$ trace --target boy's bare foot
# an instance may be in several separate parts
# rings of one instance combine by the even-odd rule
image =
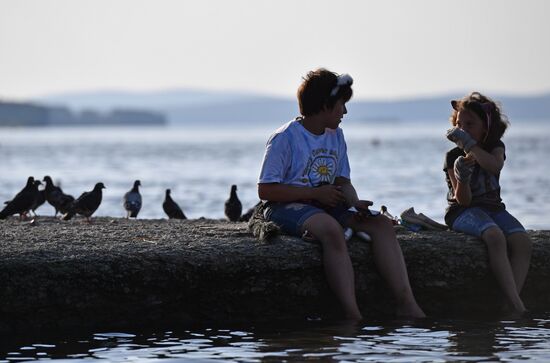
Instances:
[[[419,306],[415,303],[411,303],[407,304],[403,304],[397,307],[396,310],[396,314],[398,317],[415,318],[425,318],[426,316],[425,314]]]

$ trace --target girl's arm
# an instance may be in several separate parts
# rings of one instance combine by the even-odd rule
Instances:
[[[480,147],[476,145],[470,150],[469,154],[473,155],[479,165],[485,170],[494,175],[499,174],[503,167],[504,163],[504,148],[500,147],[493,149],[491,153],[484,150]]]
[[[325,185],[318,187],[300,187],[277,183],[260,183],[258,186],[259,199],[275,202],[291,202],[303,200],[316,200],[323,204],[331,206],[335,206],[345,201],[344,195],[341,189],[341,187],[333,185]]]
[[[460,205],[464,206],[468,206],[471,202],[472,197],[471,190],[469,183],[463,183],[458,181],[455,176],[453,168],[448,168],[447,170],[454,192],[454,197]]]

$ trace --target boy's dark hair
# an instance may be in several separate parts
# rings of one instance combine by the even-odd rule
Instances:
[[[309,72],[303,79],[303,81],[298,89],[297,96],[301,115],[306,116],[312,116],[322,111],[324,107],[332,109],[337,101],[340,99],[347,103],[350,100],[353,94],[351,87],[352,83],[351,77],[348,76],[351,82],[338,86],[339,76],[335,73],[323,68],[320,68]]]
[[[500,107],[491,99],[478,92],[472,92],[472,93],[459,100],[452,100],[451,104],[454,110],[450,117],[450,121],[453,126],[456,126],[457,115],[459,111],[467,110],[475,114],[484,122],[486,130],[488,130],[487,135],[481,145],[485,150],[491,150],[501,138],[509,125],[507,117],[501,113]]]

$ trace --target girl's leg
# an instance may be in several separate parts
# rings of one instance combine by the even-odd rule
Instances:
[[[332,217],[325,213],[318,213],[308,218],[303,224],[303,230],[307,230],[321,242],[323,253],[323,263],[328,284],[339,300],[345,312],[346,318],[359,321],[362,317],[356,302],[354,273],[352,263],[348,251],[342,228],[338,222]]]
[[[396,311],[398,315],[418,318],[426,316],[417,303],[413,294],[410,284],[404,259],[400,246],[397,240],[393,226],[390,220],[382,216],[378,217],[369,217],[362,221],[358,221],[354,219],[349,223],[353,229],[367,232],[372,238],[372,249],[376,265],[381,275],[387,282],[397,302],[397,307]]]
[[[507,238],[509,253],[509,257],[512,270],[518,295],[521,292],[528,272],[531,256],[532,244],[531,240],[527,233],[520,232],[511,234]]]
[[[532,243],[523,226],[518,220],[507,211],[505,210],[492,214],[492,217],[496,223],[504,233],[506,236],[510,262],[518,294],[521,292],[529,267],[531,255]]]
[[[498,283],[512,307],[516,312],[521,314],[525,312],[525,307],[519,296],[518,291],[507,252],[507,242],[503,233],[499,227],[493,226],[484,231],[481,236],[482,239],[486,244],[488,248],[489,260],[492,271]]]

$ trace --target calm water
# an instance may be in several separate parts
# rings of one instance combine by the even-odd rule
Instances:
[[[278,125],[269,125],[246,131],[228,128],[217,130],[205,128],[72,128],[0,129],[0,201],[9,199],[22,188],[29,174],[41,178],[45,175],[51,175],[55,182],[60,182],[65,192],[78,196],[84,191],[90,190],[96,182],[101,181],[107,186],[102,204],[95,214],[103,216],[123,216],[122,195],[132,187],[134,179],[140,179],[142,184],[143,206],[139,218],[163,218],[162,204],[165,188],[171,188],[173,197],[190,218],[206,217],[223,218],[223,203],[228,196],[230,184],[237,184],[239,196],[245,209],[257,203],[256,183],[265,144],[269,134]],[[411,206],[438,221],[443,222],[446,187],[442,170],[444,152],[453,145],[443,137],[447,124],[389,123],[360,125],[343,123],[347,139],[352,172],[352,180],[361,198],[375,201],[375,207],[385,204],[394,215]],[[530,229],[550,229],[550,159],[550,124],[539,122],[513,125],[504,140],[507,145],[507,160],[501,176],[503,198],[509,210]],[[47,204],[38,209],[39,214],[52,215],[54,210]]]
[[[197,360],[201,361],[222,360],[243,362],[324,360],[361,362],[366,361],[511,361],[528,359],[550,361],[550,313],[540,313],[533,317],[516,321],[495,321],[471,318],[442,320],[365,322],[356,326],[323,321],[296,321],[264,326],[168,327],[162,331],[99,332],[37,337],[26,341],[16,337],[0,339],[0,361],[49,360],[95,360],[118,361]],[[29,174],[40,178],[48,174],[61,183],[66,192],[76,195],[91,188],[98,181],[105,182],[104,200],[96,215],[124,216],[121,199],[136,178],[141,180],[144,205],[139,218],[163,218],[162,203],[165,188],[171,188],[173,196],[189,217],[221,218],[231,184],[237,184],[245,208],[257,202],[256,182],[265,142],[277,124],[246,131],[227,128],[222,130],[171,128],[92,128],[0,129],[0,201],[7,200],[20,190]],[[375,207],[385,204],[394,215],[411,206],[439,221],[443,220],[446,189],[442,167],[444,153],[452,145],[442,137],[447,125],[403,123],[395,125],[377,124],[360,126],[344,123],[352,169],[352,179],[361,197],[375,201]],[[543,122],[512,126],[504,140],[507,146],[507,160],[501,178],[504,199],[509,209],[530,229],[550,229],[550,142],[550,126]],[[38,210],[40,214],[53,214],[52,207],[44,206]]]
[[[296,322],[267,326],[256,326],[244,328],[197,328],[190,330],[177,330],[137,332],[103,332],[75,337],[60,336],[25,342],[3,342],[0,346],[0,362],[51,359],[76,362],[101,360],[113,362],[137,361],[141,362],[172,361],[184,362],[190,360],[204,362],[218,361],[249,362],[311,361],[315,360],[328,361],[360,362],[381,361],[385,362],[508,361],[531,360],[547,362],[550,358],[550,315],[546,313],[544,317],[517,321],[442,320],[430,320],[414,323],[399,321],[372,322],[359,325],[350,325],[334,322]]]

